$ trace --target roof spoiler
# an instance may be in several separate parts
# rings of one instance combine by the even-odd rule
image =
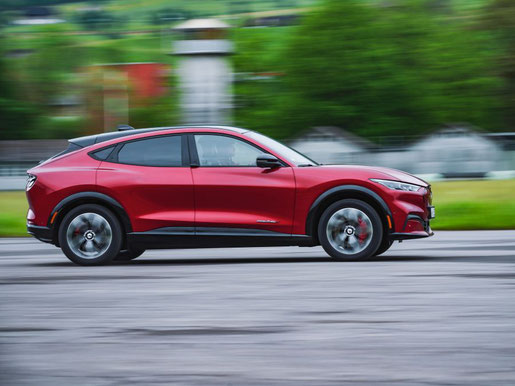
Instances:
[[[118,125],[117,130],[120,131],[134,130],[134,128],[133,127],[129,125],[121,124],[122,125]]]

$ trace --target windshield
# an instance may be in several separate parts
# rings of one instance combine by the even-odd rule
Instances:
[[[256,132],[250,131],[245,134],[253,139],[257,140],[257,141],[283,157],[297,166],[313,166],[318,165],[318,163],[289,147],[281,143],[261,134]]]

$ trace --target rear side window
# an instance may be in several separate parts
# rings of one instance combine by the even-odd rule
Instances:
[[[162,136],[128,142],[124,144],[118,153],[118,163],[145,166],[154,166],[165,167],[182,166],[182,140],[180,135]]]
[[[94,158],[102,161],[107,159],[113,150],[114,148],[114,146],[110,146],[110,147],[105,148],[95,151],[89,154]]]

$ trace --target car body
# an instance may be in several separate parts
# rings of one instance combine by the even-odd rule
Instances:
[[[27,219],[28,232],[40,240],[62,247],[65,240],[85,244],[77,255],[93,249],[94,236],[84,231],[91,226],[88,216],[93,220],[108,219],[108,228],[119,227],[121,234],[107,259],[91,256],[79,256],[72,260],[82,265],[104,263],[124,253],[134,256],[145,249],[285,245],[314,246],[341,242],[362,248],[366,236],[374,245],[363,253],[345,253],[344,247],[334,257],[351,260],[366,258],[387,249],[393,241],[432,236],[430,220],[433,216],[431,188],[428,183],[412,175],[393,169],[348,165],[320,165],[289,148],[257,132],[237,128],[200,126],[130,130],[107,133],[70,140],[68,149],[28,171],[27,197],[29,204]],[[320,222],[330,205],[346,200],[353,207],[353,200],[359,202],[353,212],[340,204],[340,212],[327,220],[332,230],[320,230]],[[59,232],[67,215],[79,206],[95,206],[82,220],[70,225],[73,219],[67,219],[68,236]],[[374,235],[363,236],[368,226]],[[108,213],[97,213],[98,206],[103,207]],[[114,229],[103,236],[112,238]],[[349,232],[343,242],[341,233]]]

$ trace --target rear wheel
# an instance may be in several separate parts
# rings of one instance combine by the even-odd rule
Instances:
[[[104,207],[96,204],[86,204],[76,207],[67,213],[60,225],[58,237],[60,245],[65,255],[73,262],[80,265],[96,265],[109,263],[120,251],[122,239],[122,230],[119,221],[113,213]]]
[[[380,217],[374,209],[368,204],[362,201],[354,199],[345,199],[336,202],[331,205],[325,210],[320,219],[318,230],[319,239],[325,251],[331,256],[338,260],[351,261],[363,260],[371,257],[378,249],[381,243],[383,233],[383,229]]]

